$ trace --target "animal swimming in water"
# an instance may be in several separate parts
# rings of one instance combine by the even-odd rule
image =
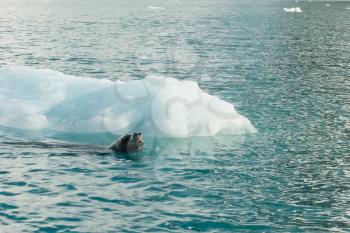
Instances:
[[[121,152],[128,153],[133,153],[141,151],[143,149],[144,143],[143,137],[141,133],[141,132],[136,133],[136,132],[131,135],[132,134],[127,134],[122,136],[116,140],[113,144],[108,147],[108,149],[113,149],[111,150]]]

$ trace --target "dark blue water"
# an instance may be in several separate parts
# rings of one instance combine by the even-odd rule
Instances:
[[[77,76],[111,79],[140,79],[149,74],[164,75],[197,82],[201,88],[231,103],[256,126],[258,133],[236,136],[195,137],[184,139],[146,138],[146,148],[143,153],[132,156],[111,153],[101,145],[111,139],[109,135],[103,135],[99,138],[82,135],[64,135],[59,138],[2,127],[0,133],[0,232],[350,232],[350,148],[349,143],[350,113],[350,15],[350,2],[330,2],[327,8],[326,2],[230,1],[107,1],[18,1],[2,0],[0,4],[0,65],[19,65],[56,70]],[[303,13],[286,13],[283,7],[302,7]],[[0,95],[5,87],[0,87]]]

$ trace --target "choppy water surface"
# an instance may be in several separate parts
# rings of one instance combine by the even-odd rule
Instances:
[[[116,80],[141,79],[150,74],[168,76],[197,82],[202,89],[235,105],[236,109],[250,120],[257,130],[257,134],[169,139],[155,136],[146,138],[145,152],[131,157],[113,153],[103,148],[113,139],[110,134],[93,135],[73,134],[54,135],[2,127],[0,133],[0,232],[253,232],[346,232],[350,230],[350,186],[349,135],[350,88],[349,84],[350,62],[350,2],[309,2],[203,1],[15,1],[0,1],[0,65],[20,65],[55,70],[81,77]],[[301,13],[284,12],[283,8],[298,7],[302,9]]]

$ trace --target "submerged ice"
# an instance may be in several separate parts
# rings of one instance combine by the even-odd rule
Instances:
[[[29,130],[39,130],[43,129],[70,133],[101,133],[106,132],[118,135],[135,130],[150,134],[168,137],[208,136],[219,134],[233,134],[254,133],[255,129],[248,119],[236,112],[233,105],[205,92],[199,88],[196,82],[188,81],[181,81],[174,78],[166,77],[149,76],[142,80],[135,80],[126,82],[109,80],[77,77],[50,70],[42,70],[25,67],[2,67],[0,71],[0,126]]]

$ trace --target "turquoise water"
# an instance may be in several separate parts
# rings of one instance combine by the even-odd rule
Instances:
[[[0,232],[348,232],[350,228],[350,162],[349,158],[350,96],[349,76],[350,65],[350,2],[331,2],[328,8],[325,2],[231,1],[83,1],[13,1],[5,0],[0,2],[0,65],[21,65],[54,70],[81,77],[117,80],[141,79],[150,74],[163,75],[197,82],[202,89],[235,105],[236,109],[251,121],[257,130],[256,134],[171,139],[155,136],[146,138],[146,148],[143,153],[131,156],[113,153],[103,148],[114,139],[110,134],[93,135],[79,134],[52,134],[0,127]],[[303,9],[303,13],[286,13],[283,9],[298,6]],[[6,89],[0,86],[0,95]]]

